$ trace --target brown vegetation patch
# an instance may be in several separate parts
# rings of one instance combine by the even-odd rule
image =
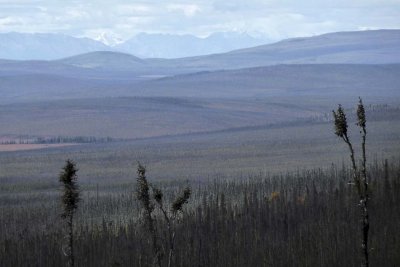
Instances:
[[[31,150],[42,149],[59,147],[63,147],[67,146],[78,145],[77,143],[65,143],[61,144],[0,144],[0,152],[8,152],[26,150]]]

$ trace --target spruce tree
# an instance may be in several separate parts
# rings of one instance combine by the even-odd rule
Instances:
[[[359,128],[362,139],[361,144],[362,149],[361,166],[357,166],[355,158],[355,153],[351,142],[348,136],[348,128],[346,115],[340,104],[337,111],[333,111],[335,130],[335,134],[343,140],[347,145],[349,149],[353,173],[353,182],[356,188],[359,198],[359,204],[361,211],[362,233],[362,251],[364,260],[362,266],[369,267],[369,248],[368,244],[369,234],[369,214],[368,210],[369,194],[369,185],[367,177],[366,162],[366,137],[367,133],[366,128],[366,118],[364,106],[361,98],[359,98],[356,115],[357,115],[357,125]]]
[[[68,262],[67,266],[72,267],[75,265],[74,253],[73,238],[73,220],[75,211],[78,207],[79,197],[79,189],[77,183],[77,172],[76,165],[72,160],[67,160],[65,165],[60,173],[59,180],[62,184],[62,193],[61,200],[63,211],[61,217],[65,220],[67,227],[67,241],[66,250],[63,251],[68,258]]]

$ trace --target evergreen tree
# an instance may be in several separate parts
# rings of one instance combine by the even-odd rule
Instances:
[[[360,97],[357,109],[357,125],[360,129],[360,133],[362,137],[362,153],[361,166],[358,167],[355,160],[355,153],[351,142],[348,136],[348,127],[346,115],[340,104],[337,111],[333,111],[335,130],[335,134],[343,140],[348,145],[353,172],[353,179],[359,198],[359,205],[361,209],[362,233],[362,250],[364,259],[363,266],[368,267],[369,265],[369,250],[368,246],[369,228],[369,215],[368,210],[369,192],[366,168],[366,137],[367,133],[366,128],[366,119],[365,110],[361,99]]]
[[[62,189],[63,193],[61,199],[63,210],[61,217],[66,221],[67,227],[67,238],[68,242],[67,243],[66,250],[64,250],[64,254],[68,257],[68,266],[73,267],[75,264],[74,254],[73,237],[73,219],[75,211],[78,207],[79,197],[79,189],[77,183],[77,172],[76,165],[72,160],[67,160],[65,165],[59,177],[59,180],[62,184]]]

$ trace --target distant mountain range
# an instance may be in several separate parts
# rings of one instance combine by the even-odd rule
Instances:
[[[251,47],[272,42],[265,39],[257,39],[245,33],[224,32],[226,33],[215,33],[205,38],[201,38],[191,35],[152,34],[142,33],[127,41],[112,47],[116,50],[133,54],[136,56],[144,58],[179,58],[210,54],[221,53],[243,48]]]
[[[0,90],[2,94],[1,103],[51,99],[127,96],[160,96],[244,97],[296,95],[330,95],[334,94],[399,96],[400,72],[400,30],[378,30],[370,31],[332,33],[313,37],[289,39],[277,43],[223,53],[210,55],[175,59],[143,59],[130,54],[110,51],[91,52],[57,60],[47,61],[42,60],[26,61],[0,60]]]
[[[17,33],[14,32],[10,33],[0,33],[0,59],[27,60],[48,60],[61,58],[94,51],[104,50],[108,50],[111,48],[100,42],[86,38],[79,38],[71,37],[66,35],[58,34],[36,33],[37,34]]]
[[[391,64],[400,63],[400,30],[376,30],[374,31],[344,32],[326,34],[313,37],[289,39],[275,43],[244,49],[236,50],[226,53],[214,54],[202,56],[173,59],[159,59],[155,58],[145,59],[134,56],[130,54],[110,51],[100,51],[87,53],[52,61],[20,61],[0,60],[0,70],[8,72],[15,72],[53,73],[59,75],[88,75],[88,72],[105,72],[109,73],[122,72],[128,72],[130,77],[146,75],[165,76],[203,71],[212,71],[216,70],[249,68],[283,64]]]
[[[288,39],[275,43],[224,53],[200,57],[177,59],[173,61],[179,65],[183,65],[193,67],[206,67],[217,69],[232,69],[254,67],[283,64],[381,64],[400,63],[400,30],[376,30],[372,31],[342,32],[332,33],[312,37]]]
[[[267,40],[254,38],[247,34],[230,32],[222,33],[215,33],[205,38],[201,38],[191,35],[153,34],[142,33],[124,42],[117,40],[110,40],[103,34],[96,41],[88,38],[78,38],[60,34],[35,33],[35,34],[10,32],[12,33],[0,33],[0,59],[25,60],[51,60],[63,58],[85,53],[99,51],[109,51],[129,53],[142,58],[175,58],[202,55],[226,52],[237,49],[249,47],[267,43]]]

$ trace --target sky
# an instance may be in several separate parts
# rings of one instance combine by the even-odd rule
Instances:
[[[94,39],[103,34],[124,40],[128,39],[141,32],[153,33],[190,34],[203,37],[215,32],[245,32],[253,36],[276,40],[293,37],[311,36],[330,32],[375,29],[400,29],[400,0],[227,0],[197,0],[193,1],[179,0],[149,0],[145,1],[109,0],[0,0],[0,32],[22,32],[61,33],[78,37],[88,37]]]

